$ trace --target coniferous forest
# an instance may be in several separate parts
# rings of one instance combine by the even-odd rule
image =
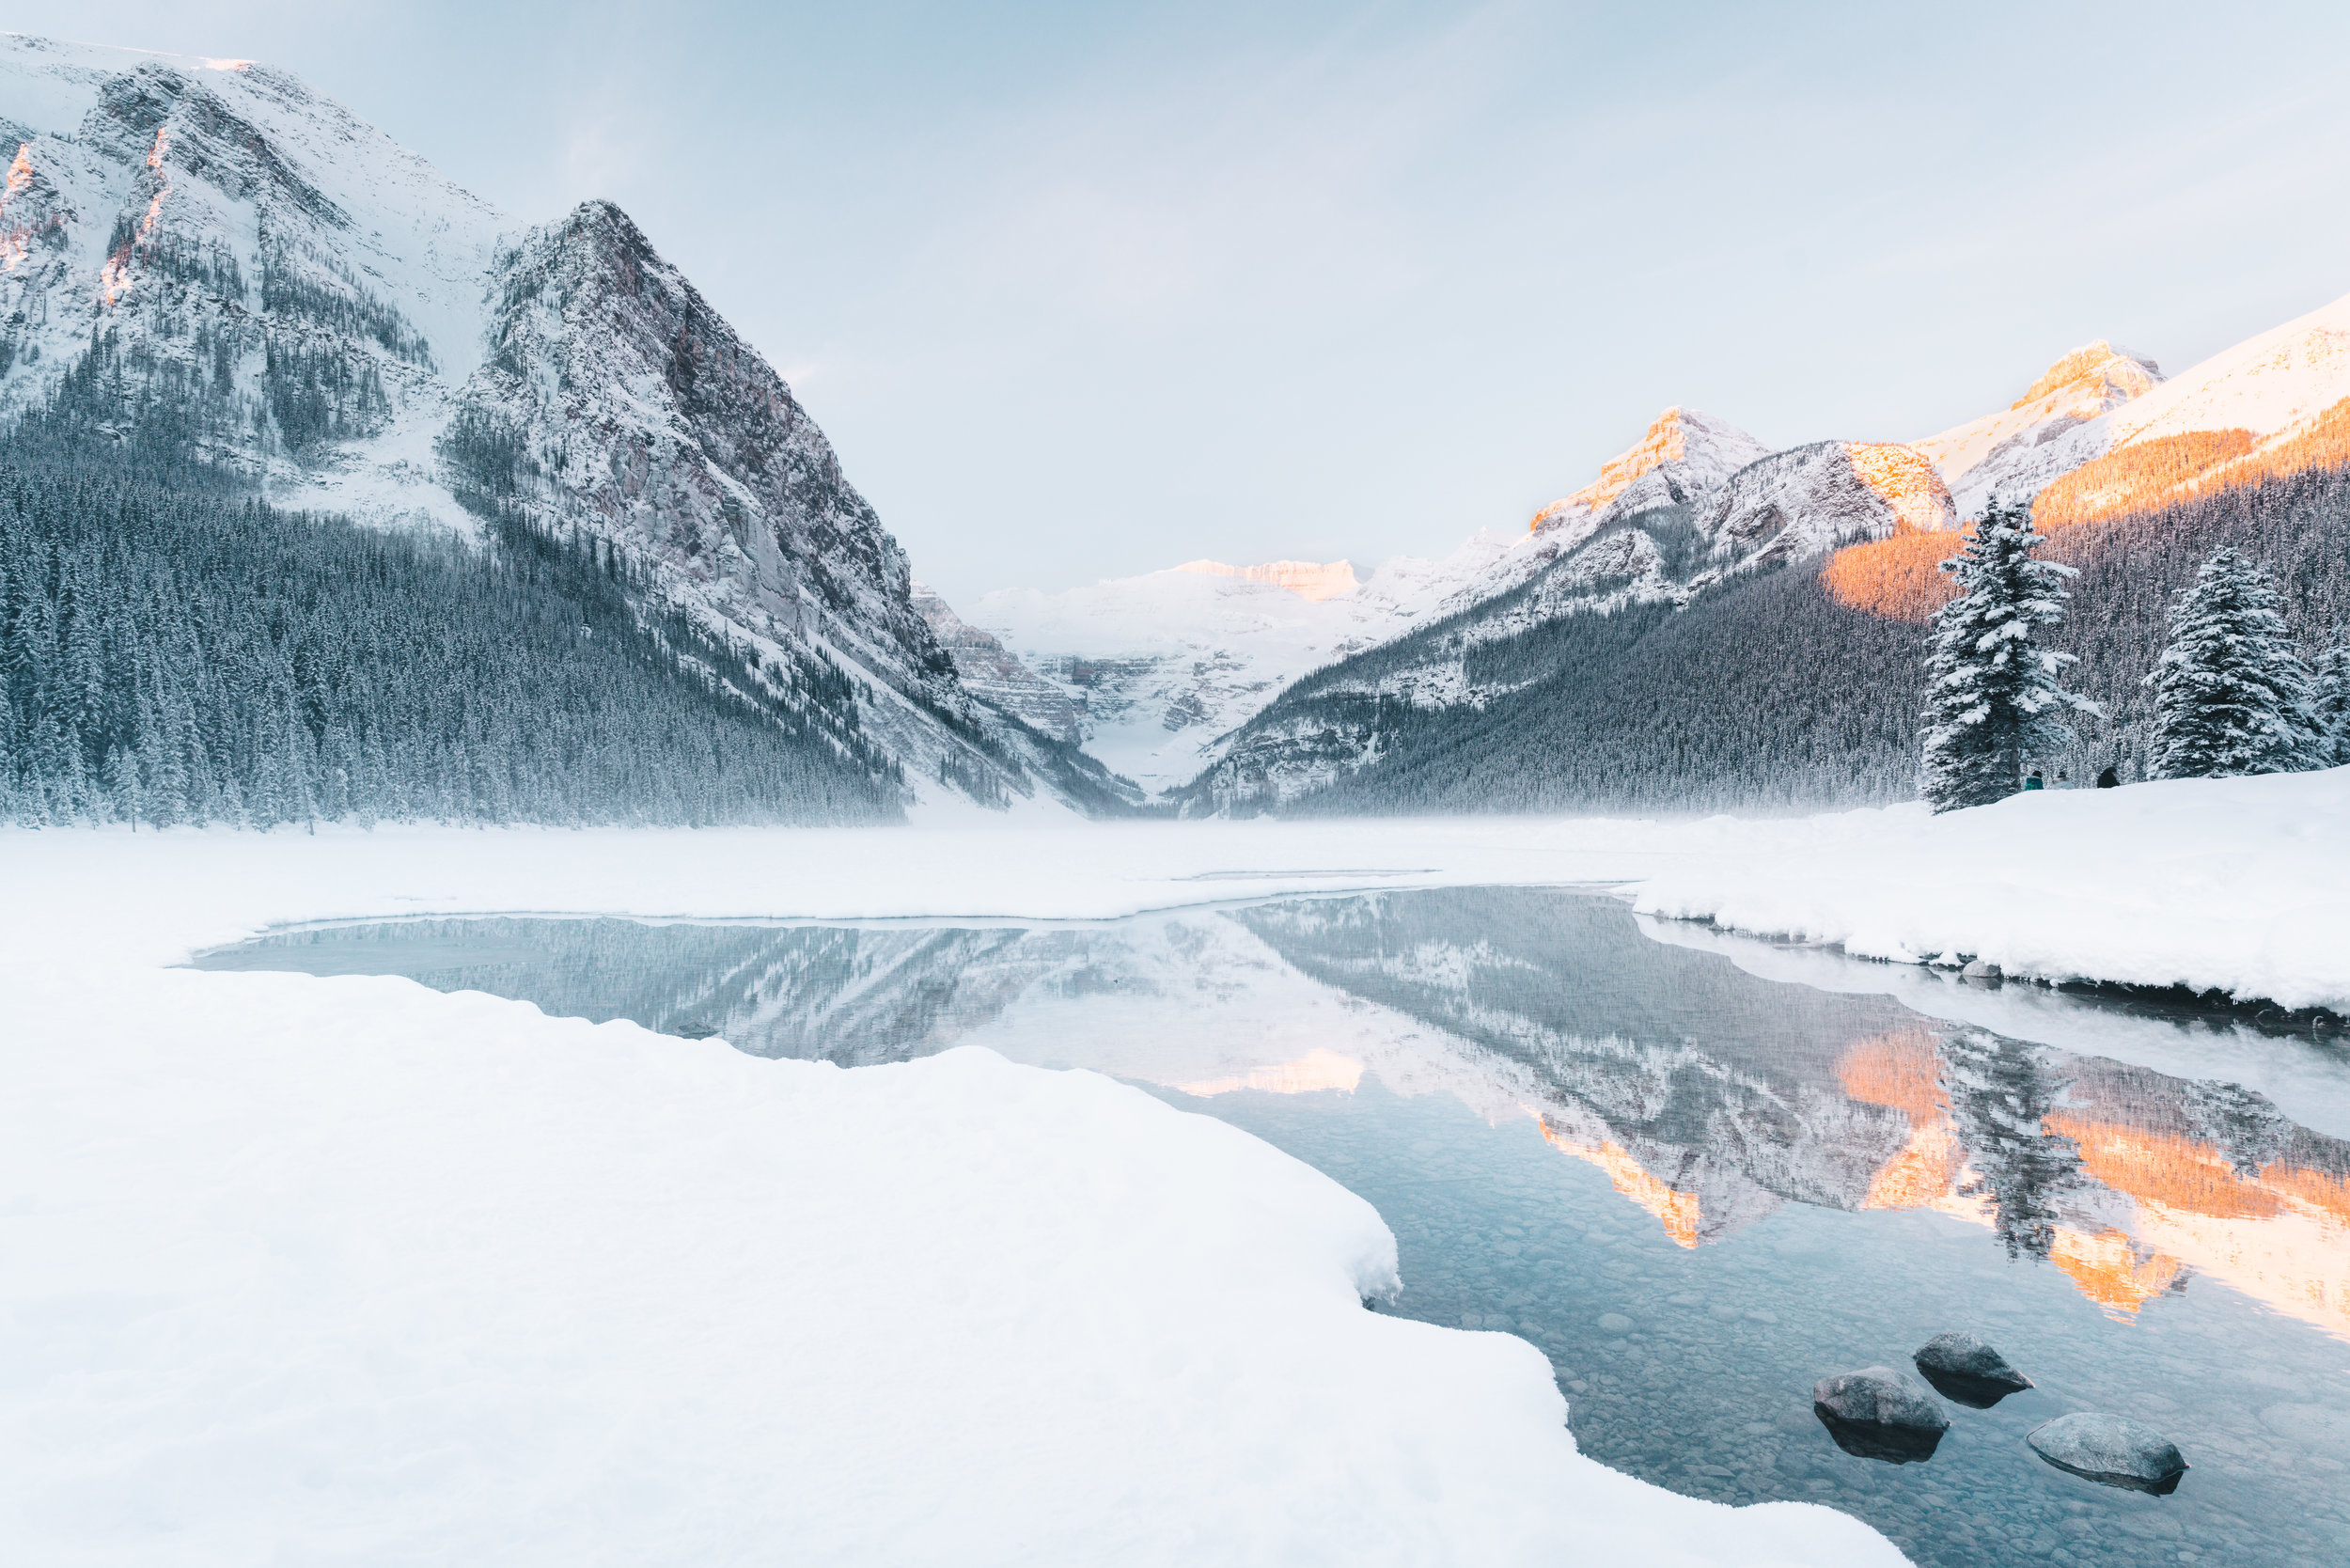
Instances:
[[[1514,686],[1483,705],[1431,709],[1361,691],[1457,633],[1459,620],[1437,622],[1303,679],[1237,737],[1223,777],[1248,765],[1251,733],[1322,727],[1337,737],[1335,779],[1286,808],[1301,814],[1483,811],[1801,809],[1885,804],[1917,798],[1927,626],[1856,609],[1828,592],[1815,558],[1739,577],[1700,595],[1684,609],[1659,602],[1560,618],[1467,651],[1465,676],[1477,686]],[[2304,660],[2313,668],[2350,616],[2350,468],[2317,467],[2157,508],[2056,529],[2042,556],[2076,569],[2063,622],[2044,635],[2044,646],[2074,655],[2064,683],[2098,703],[2106,716],[2073,715],[2074,741],[2044,765],[2083,783],[2110,764],[2125,781],[2151,776],[2154,696],[2143,683],[2168,635],[2172,597],[2217,549],[2232,545],[2273,574]],[[1211,809],[1214,771],[1190,787],[1194,809]],[[1376,755],[1349,772],[1363,747]]]
[[[593,544],[551,539],[493,512],[479,540],[386,534],[333,518],[280,512],[192,470],[167,484],[153,466],[90,458],[60,445],[25,443],[36,455],[0,465],[0,819],[31,825],[90,823],[273,824],[402,819],[463,823],[677,823],[862,821],[897,814],[898,767],[857,732],[853,678],[822,661],[760,668],[685,619],[633,610],[628,564]]]

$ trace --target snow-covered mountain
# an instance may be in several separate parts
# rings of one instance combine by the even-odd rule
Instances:
[[[624,565],[650,617],[680,613],[755,701],[823,715],[897,764],[909,797],[1107,799],[1116,792],[1091,765],[975,696],[913,602],[907,560],[787,385],[613,205],[592,201],[551,225],[519,225],[290,75],[252,62],[172,56],[0,36],[0,133],[16,147],[0,204],[0,415],[33,412],[245,475],[277,504],[482,538],[481,519],[500,512]]]
[[[1073,736],[1113,771],[1153,792],[1186,781],[1218,758],[1230,733],[1301,675],[1408,629],[1509,546],[1488,531],[1439,560],[1398,557],[1357,583],[1349,563],[1286,562],[1236,567],[1206,560],[1052,594],[1027,589],[998,590],[975,601],[966,618],[994,649],[981,649],[940,627],[966,682],[1017,681],[994,662],[1006,650],[1076,713]],[[1040,695],[1016,698],[1024,714],[1058,712]]]
[[[1083,709],[1061,685],[1040,677],[990,634],[967,622],[935,591],[916,581],[913,586],[913,602],[952,660],[965,686],[999,709],[1015,714],[1046,734],[1067,742],[1081,742],[1085,735]]]
[[[1843,545],[1905,531],[1950,530],[1957,523],[1950,493],[1924,456],[1903,445],[1823,442],[1774,453],[1732,425],[1691,411],[1668,408],[1636,447],[1605,466],[1601,481],[1541,513],[1527,537],[1383,645],[1313,675],[1227,740],[1214,764],[1183,792],[1186,810],[1247,810],[1280,805],[1326,787],[1377,759],[1397,709],[1431,714],[1470,715],[1556,673],[1544,658],[1497,653],[1564,617],[1642,604],[1684,605],[1714,586],[1792,561],[1823,558]]]
[[[1769,454],[1771,449],[1739,428],[1696,410],[1674,406],[1662,411],[1634,446],[1604,463],[1597,480],[1538,511],[1526,532],[1480,572],[1449,593],[1439,611],[1450,616],[1509,591],[1585,547],[1621,520],[1667,508],[1702,509],[1717,498],[1736,473]],[[1644,570],[1637,544],[1619,543],[1584,566],[1585,576],[1616,575]]]
[[[2247,339],[2166,380],[2154,360],[2098,340],[2060,358],[2012,407],[1915,443],[1949,483],[1962,517],[1975,515],[1993,493],[2012,501],[2029,501],[2048,487],[2096,463],[2103,470],[2081,482],[2101,493],[2104,508],[2153,502],[2141,470],[2157,466],[2170,488],[2185,491],[2228,465],[2257,471],[2264,455],[2311,434],[2350,398],[2350,296]],[[2069,494],[2056,520],[2066,521],[2101,510],[2096,495],[2085,507]],[[2165,455],[2138,464],[2128,456],[2171,442]],[[2177,450],[2180,441],[2208,436],[2190,451]]]
[[[1601,518],[1667,505],[1688,504],[1718,492],[1741,468],[1769,454],[1769,448],[1737,427],[1695,410],[1673,406],[1663,411],[1635,446],[1605,463],[1594,482],[1538,511],[1529,531],[1562,530],[1571,540],[1578,533],[1587,538]]]
[[[1688,579],[1698,587],[1726,572],[1824,554],[1847,542],[1888,536],[1894,531],[1937,531],[1957,526],[1952,496],[1933,466],[1914,447],[1898,444],[1824,442],[1789,449],[1756,462],[1735,475],[1699,525],[1706,543],[1705,564]]]
[[[2263,442],[2286,436],[2315,420],[2350,395],[2350,295],[2217,353],[2117,410],[2107,419],[2115,448],[2195,431],[2242,428]]]
[[[2155,361],[2099,339],[2060,357],[2011,407],[1911,444],[1931,461],[1950,489],[1960,517],[1977,516],[1993,494],[2012,501],[2028,501],[2048,482],[2104,453],[2113,441],[2113,421],[2105,417],[2159,386],[2163,378]]]
[[[1243,579],[1288,589],[1309,601],[1317,602],[1354,590],[1360,586],[1351,561],[1320,562],[1285,560],[1241,566],[1200,558],[1179,566],[1173,571]]]

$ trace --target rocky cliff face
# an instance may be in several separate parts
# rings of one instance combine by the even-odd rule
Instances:
[[[0,38],[0,132],[15,148],[0,207],[0,415],[33,416],[44,431],[136,447],[156,462],[231,470],[283,506],[344,512],[367,523],[479,534],[482,518],[500,512],[626,565],[650,620],[680,614],[760,702],[822,708],[898,766],[909,797],[1068,798],[1013,720],[970,691],[913,600],[907,560],[790,390],[616,207],[597,201],[538,228],[517,225],[292,77],[249,62],[194,59]]]
[[[1848,543],[1887,537],[1896,531],[1944,531],[1957,526],[1952,496],[1930,463],[1913,448],[1903,445],[1828,442],[1793,448],[1752,463],[1731,478],[1698,525],[1709,546],[1706,565],[1690,577],[1700,584],[1712,574],[1824,554]]]
[[[912,601],[951,659],[967,690],[1000,710],[1016,715],[1045,734],[1069,743],[1084,739],[1083,712],[1062,687],[1038,675],[988,633],[969,624],[940,596],[917,581],[914,586]]]

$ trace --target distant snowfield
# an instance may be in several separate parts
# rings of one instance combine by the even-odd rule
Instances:
[[[1806,1504],[1737,1511],[1665,1493],[1579,1457],[1544,1359],[1514,1336],[1440,1329],[1363,1310],[1358,1298],[1395,1284],[1394,1240],[1367,1203],[1269,1146],[1096,1074],[1021,1068],[980,1049],[859,1071],[776,1060],[394,979],[192,972],[165,964],[274,922],[487,910],[720,916],[1100,917],[1267,893],[1476,883],[1624,882],[1640,905],[1904,957],[1963,949],[2022,970],[2253,987],[2289,1003],[2350,1000],[2348,769],[2326,776],[2042,795],[1937,820],[1907,808],[1791,822],[1258,823],[804,832],[0,833],[0,1535],[27,1561],[939,1562],[1898,1563],[1898,1553],[1856,1520]]]

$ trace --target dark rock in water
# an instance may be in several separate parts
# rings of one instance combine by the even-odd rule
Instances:
[[[2019,1372],[1987,1343],[1970,1333],[1948,1332],[1936,1336],[1915,1353],[1914,1360],[1919,1372],[1937,1391],[1955,1402],[1975,1408],[1990,1408],[2008,1395],[2035,1386]]]
[[[2077,1412],[2047,1422],[2027,1434],[2027,1443],[2046,1462],[2059,1468],[2105,1484],[2166,1495],[2175,1490],[2187,1466],[2176,1446],[2153,1427],[2129,1418],[2102,1413]]]
[[[1856,1456],[1900,1464],[1930,1459],[1950,1421],[1930,1395],[1892,1368],[1875,1367],[1822,1379],[1814,1388],[1814,1412],[1841,1450]]]
[[[672,1032],[678,1037],[689,1040],[703,1040],[714,1037],[719,1031],[712,1026],[702,1022],[691,1022],[677,1027]]]

